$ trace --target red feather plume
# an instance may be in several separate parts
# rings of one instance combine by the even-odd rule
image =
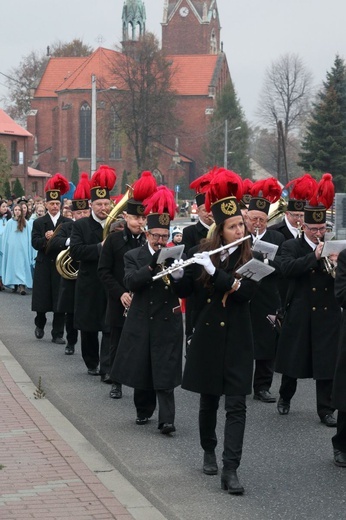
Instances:
[[[305,174],[302,176],[292,180],[286,185],[286,189],[288,189],[292,186],[289,197],[296,200],[303,200],[308,201],[313,196],[317,189],[318,185],[317,181],[309,174]]]
[[[116,174],[115,169],[110,167],[106,165],[102,165],[93,175],[90,181],[90,188],[97,187],[106,188],[110,191],[112,190],[115,184],[116,180]]]
[[[323,205],[327,209],[329,209],[333,203],[335,192],[335,188],[333,182],[333,176],[329,173],[325,173],[322,177],[318,184],[317,190],[315,194],[309,202],[311,206],[316,206]]]
[[[88,174],[84,172],[82,172],[80,176],[80,179],[76,187],[73,197],[74,200],[84,199],[88,199],[89,200],[91,196],[90,193],[90,186]]]
[[[66,193],[70,190],[70,186],[68,181],[62,174],[58,173],[55,174],[55,175],[48,180],[45,186],[44,190],[45,192],[49,190],[59,190],[61,195],[65,194]]]
[[[212,204],[221,199],[227,197],[232,196],[236,197],[238,201],[242,199],[243,193],[243,182],[240,176],[234,172],[229,170],[224,169],[220,169],[217,174],[213,177],[208,190],[206,193],[205,206],[207,211],[210,211]]]
[[[197,194],[198,193],[206,193],[208,189],[210,184],[213,179],[221,169],[222,168],[214,167],[213,169],[199,177],[193,181],[192,181],[190,185],[190,189],[195,190]]]
[[[272,176],[271,178],[260,180],[254,183],[251,189],[251,195],[254,197],[261,197],[272,203],[270,204],[274,203],[280,199],[282,191],[282,189],[277,179]]]
[[[171,221],[173,220],[175,215],[176,205],[175,201],[174,192],[165,186],[159,186],[156,191],[149,197],[143,201],[143,205],[146,206],[145,211],[145,215],[148,215],[150,213],[158,213],[160,214],[165,213],[169,213]]]
[[[243,195],[250,194],[251,194],[251,190],[254,184],[254,182],[247,178],[245,179],[243,179]]]
[[[155,178],[150,171],[144,171],[139,179],[134,182],[133,189],[133,198],[138,201],[142,201],[146,199],[152,195],[157,189],[157,183]]]

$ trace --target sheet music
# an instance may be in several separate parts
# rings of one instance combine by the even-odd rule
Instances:
[[[334,253],[339,253],[344,249],[346,249],[346,240],[332,240],[324,243],[324,245],[321,256],[326,257]]]
[[[253,244],[253,248],[251,248],[255,251],[263,254],[265,259],[266,258],[269,260],[274,260],[275,257],[279,246],[274,244],[269,243],[261,240],[256,240]]]
[[[236,273],[240,274],[244,278],[249,278],[255,281],[259,281],[270,274],[276,270],[272,267],[258,260],[253,258],[237,270]]]
[[[171,258],[175,259],[180,260],[181,257],[183,253],[185,246],[184,244],[180,245],[179,245],[171,247],[165,247],[160,250],[160,254],[159,254],[157,262],[158,264],[162,264],[167,258]]]

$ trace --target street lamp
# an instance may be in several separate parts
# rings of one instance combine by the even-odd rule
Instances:
[[[241,129],[241,126],[236,127],[230,130],[228,130],[228,120],[225,120],[224,142],[224,168],[227,169],[228,163],[228,134],[231,132],[237,131]]]
[[[97,153],[96,145],[97,141],[97,131],[96,120],[97,98],[96,79],[96,75],[92,74],[91,79],[92,86],[91,107],[91,176],[96,171]],[[113,86],[106,89],[97,90],[99,92],[103,92],[111,90],[116,90],[118,87]]]

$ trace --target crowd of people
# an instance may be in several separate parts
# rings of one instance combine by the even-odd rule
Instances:
[[[196,191],[198,222],[184,228],[172,227],[176,206],[172,192],[157,184],[150,172],[144,172],[112,211],[109,194],[116,182],[115,170],[102,165],[90,179],[83,173],[70,205],[59,202],[69,188],[67,180],[57,173],[46,184],[45,213],[38,217],[37,210],[42,204],[30,205],[28,200],[17,201],[9,211],[6,201],[0,201],[1,221],[1,277],[4,285],[25,294],[25,287],[32,288],[32,310],[36,313],[34,334],[39,341],[44,337],[48,311],[53,313],[51,341],[65,347],[65,355],[73,355],[79,334],[86,373],[110,385],[109,398],[122,399],[122,385],[134,388],[135,425],[146,426],[158,406],[158,429],[162,435],[171,435],[176,431],[174,390],[177,386],[200,395],[198,426],[203,457],[202,469],[205,475],[218,474],[216,423],[220,399],[224,395],[225,419],[221,480],[221,488],[235,495],[245,492],[236,474],[241,460],[246,420],[246,396],[253,393],[253,398],[265,405],[276,402],[279,415],[289,415],[298,379],[313,378],[316,382],[316,407],[322,425],[338,428],[332,440],[336,466],[346,467],[346,361],[342,310],[346,304],[346,251],[329,253],[329,262],[334,268],[328,269],[323,254],[328,209],[332,203],[334,194],[331,175],[325,174],[319,183],[307,174],[290,183],[288,204],[281,222],[270,226],[270,207],[281,199],[282,188],[274,178],[254,183],[222,168],[216,168],[195,180],[190,187]],[[282,375],[278,399],[270,391],[275,370]]]

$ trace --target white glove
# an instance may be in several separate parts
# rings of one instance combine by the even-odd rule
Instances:
[[[205,251],[206,252],[198,253],[194,254],[194,256],[196,263],[203,266],[209,275],[213,276],[216,270],[216,269],[212,262],[209,254]]]
[[[184,273],[184,269],[181,267],[172,272],[171,275],[174,280],[179,280],[183,277]],[[183,260],[181,259],[179,260],[175,259],[171,267],[178,267],[178,266],[183,264]]]

